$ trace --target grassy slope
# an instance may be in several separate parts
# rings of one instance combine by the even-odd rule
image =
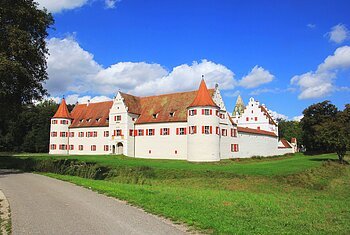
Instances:
[[[48,173],[46,175],[78,184],[120,199],[126,200],[132,204],[139,206],[152,213],[162,215],[178,222],[183,222],[198,229],[212,233],[249,234],[253,233],[266,234],[350,234],[350,169],[346,166],[341,166],[335,163],[323,164],[325,159],[337,159],[334,154],[307,157],[300,154],[293,157],[287,157],[257,160],[246,160],[238,162],[229,160],[218,163],[195,164],[184,161],[154,160],[136,159],[119,156],[52,156],[42,155],[20,155],[21,158],[74,158],[115,168],[137,166],[148,166],[156,171],[156,175],[147,180],[146,185],[120,183],[120,179],[111,179],[107,181],[90,180],[72,176],[57,175]],[[177,178],[169,177],[175,174]]]
[[[30,157],[31,158],[46,158],[63,159],[67,158],[72,159],[76,159],[88,162],[95,162],[101,165],[112,167],[131,166],[148,166],[160,171],[162,174],[166,174],[170,170],[188,171],[204,173],[209,171],[214,172],[224,172],[240,175],[257,175],[270,176],[290,174],[303,171],[312,167],[320,166],[322,164],[322,160],[331,159],[336,159],[337,157],[333,154],[329,154],[306,157],[301,154],[297,154],[293,157],[269,158],[268,159],[256,160],[245,159],[238,162],[230,160],[226,160],[215,163],[192,163],[180,160],[155,160],[134,158],[119,156],[104,155],[96,156],[65,156],[59,155],[55,156],[46,154],[20,154],[22,155],[15,155],[22,158]]]

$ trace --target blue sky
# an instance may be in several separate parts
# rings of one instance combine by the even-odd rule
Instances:
[[[139,95],[155,94],[192,89],[198,86],[200,77],[203,73],[210,86],[219,83],[228,111],[232,111],[237,94],[241,94],[246,103],[251,96],[266,104],[268,108],[291,119],[301,114],[304,108],[313,103],[328,99],[340,108],[350,101],[350,33],[349,1],[180,1],[152,1],[72,0],[68,3],[54,3],[48,0],[38,0],[40,4],[52,12],[55,19],[54,30],[50,30],[48,42],[50,53],[48,62],[50,79],[45,86],[53,97],[71,96],[71,100],[97,96],[95,100],[111,97],[119,90]]]

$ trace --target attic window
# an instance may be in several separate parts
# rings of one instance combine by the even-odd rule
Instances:
[[[90,118],[85,120],[88,122],[92,121],[91,120]]]
[[[152,115],[154,119],[156,119],[158,115],[158,113]]]
[[[80,119],[79,122],[81,123],[85,120],[82,119]]]
[[[169,115],[170,117],[174,117],[175,112],[170,112]]]
[[[98,118],[97,117],[96,122],[98,122],[102,119],[100,118]]]
[[[109,122],[109,118],[106,118],[106,122]]]

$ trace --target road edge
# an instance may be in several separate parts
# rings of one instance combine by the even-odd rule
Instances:
[[[0,189],[0,215],[1,219],[0,228],[0,233],[4,235],[8,235],[11,234],[12,225],[11,224],[11,217],[10,206],[8,201],[6,197],[2,191]]]

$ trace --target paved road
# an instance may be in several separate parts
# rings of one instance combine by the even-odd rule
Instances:
[[[163,220],[124,203],[70,183],[61,181],[44,176],[28,173],[23,173],[19,174],[0,174],[0,188],[4,193],[9,201],[11,209],[12,215],[13,234],[91,234],[168,234],[184,234],[185,232]]]

